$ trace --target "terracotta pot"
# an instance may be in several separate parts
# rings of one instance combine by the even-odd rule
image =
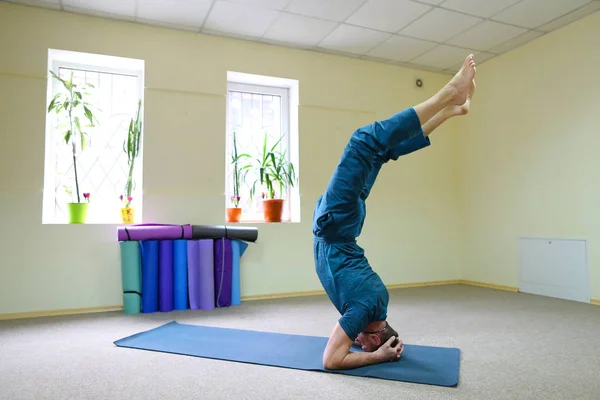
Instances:
[[[227,222],[239,222],[242,211],[242,209],[240,208],[227,208]]]
[[[264,218],[266,222],[281,222],[283,199],[264,199],[263,202],[263,208]]]

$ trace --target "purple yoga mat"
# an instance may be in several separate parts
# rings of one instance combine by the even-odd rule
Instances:
[[[118,241],[166,240],[171,239],[192,239],[192,224],[181,225],[161,224],[138,224],[136,225],[119,226],[117,229],[117,235]]]
[[[215,305],[214,290],[214,270],[213,239],[203,239],[201,240],[187,240],[188,267],[188,277],[189,299],[190,309],[198,309],[207,310],[214,309]]]
[[[174,244],[173,240],[161,240],[159,246],[159,308],[160,312],[169,312],[174,310],[174,275],[173,252]]]
[[[232,247],[231,240],[227,238],[222,238],[214,241],[214,260],[215,302],[217,307],[227,307],[231,306],[232,290]]]

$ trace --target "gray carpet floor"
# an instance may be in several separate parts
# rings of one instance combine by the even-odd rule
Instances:
[[[600,307],[550,298],[458,285],[423,288],[391,290],[390,295],[389,320],[407,344],[459,347],[462,351],[460,383],[456,389],[316,372],[303,371],[213,360],[115,347],[112,341],[175,320],[186,323],[299,334],[328,336],[339,315],[324,296],[246,302],[240,306],[209,311],[190,311],[148,315],[126,316],[119,312],[10,321],[0,321],[0,399],[178,399],[434,399],[472,399],[483,400],[506,399],[530,399],[599,400],[600,394]]]

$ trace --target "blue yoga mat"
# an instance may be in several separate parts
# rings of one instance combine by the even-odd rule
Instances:
[[[248,243],[238,240],[231,240],[232,254],[232,286],[231,301],[231,305],[241,305],[240,280],[240,259],[243,254],[248,247]]]
[[[169,312],[174,310],[174,272],[173,267],[174,269],[173,260],[174,262],[173,251],[174,245],[173,240],[160,240],[159,243],[159,311],[164,312]]]
[[[142,313],[153,313],[158,311],[159,301],[159,242],[156,240],[141,241],[140,251],[142,262],[142,292],[141,309]]]
[[[325,370],[322,366],[322,355],[328,339],[324,337],[295,335],[256,331],[182,324],[174,321],[161,326],[115,341],[115,346],[208,358],[303,370],[318,371],[415,383],[452,387],[459,383],[460,349],[433,347],[406,344],[400,360],[367,366],[348,370]],[[354,346],[353,351],[363,351]]]
[[[184,310],[188,309],[188,282],[187,259],[187,240],[175,240],[174,243],[173,262],[174,266],[174,310]]]

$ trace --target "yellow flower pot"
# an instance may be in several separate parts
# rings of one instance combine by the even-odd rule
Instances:
[[[121,213],[122,223],[125,224],[133,224],[134,222],[134,209],[129,207],[125,207],[127,208],[121,208]]]

